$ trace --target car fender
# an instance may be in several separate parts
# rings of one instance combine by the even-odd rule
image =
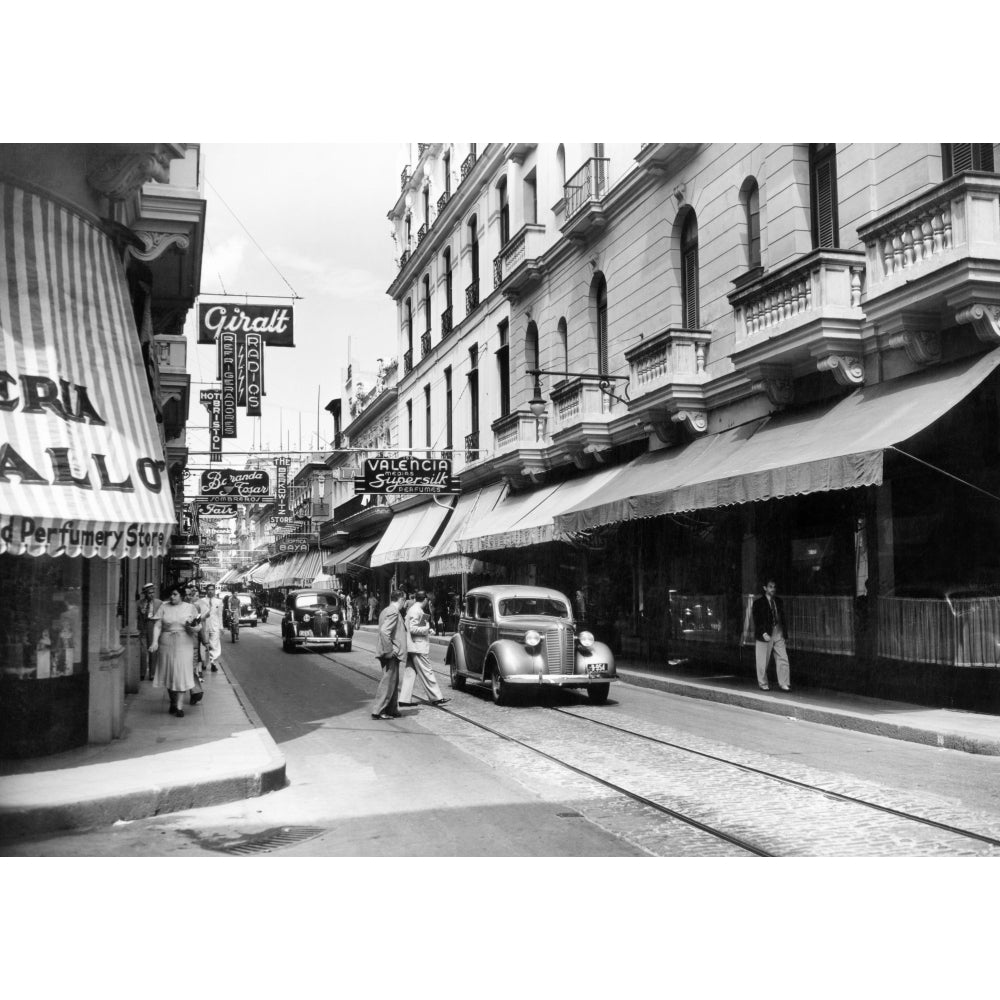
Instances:
[[[463,638],[459,633],[455,633],[452,637],[449,643],[446,655],[446,664],[454,663],[459,673],[469,673],[466,654]]]
[[[486,655],[487,660],[491,657],[496,661],[503,677],[520,674],[537,674],[537,662],[542,654],[530,654],[523,644],[509,639],[498,639],[488,649]]]
[[[577,644],[576,665],[575,673],[586,673],[586,666],[588,662],[608,662],[608,676],[615,676],[615,658],[610,648],[604,643],[595,641],[590,650],[584,650]]]

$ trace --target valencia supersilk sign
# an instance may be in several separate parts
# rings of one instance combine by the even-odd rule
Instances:
[[[367,459],[364,463],[361,476],[355,479],[355,493],[383,495],[422,494],[457,494],[461,492],[460,482],[452,476],[452,462],[447,459],[422,459],[411,457]]]

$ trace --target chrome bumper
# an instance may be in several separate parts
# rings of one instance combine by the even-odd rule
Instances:
[[[576,686],[583,687],[595,684],[603,684],[617,679],[615,672],[611,671],[605,674],[519,674],[503,677],[506,683],[517,685],[554,686]]]

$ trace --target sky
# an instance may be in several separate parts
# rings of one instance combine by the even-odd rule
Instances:
[[[406,160],[406,143],[202,144],[206,224],[201,277],[202,301],[241,302],[240,298],[217,298],[213,293],[271,297],[285,305],[294,294],[294,348],[265,348],[265,392],[261,418],[249,418],[238,409],[238,439],[224,441],[225,451],[250,450],[259,446],[310,450],[317,444],[317,399],[320,443],[324,448],[333,434],[333,421],[325,405],[342,394],[344,372],[350,359],[358,370],[374,370],[377,357],[390,358],[397,349],[395,304],[385,292],[397,272],[387,216],[399,192],[399,173]],[[199,401],[200,389],[218,386],[215,348],[197,344],[197,309],[190,310],[185,330],[189,343],[188,366],[192,381],[187,445],[191,451],[208,450],[207,412]],[[242,467],[244,456],[232,456],[222,467]],[[191,466],[207,463],[205,456],[192,456]]]

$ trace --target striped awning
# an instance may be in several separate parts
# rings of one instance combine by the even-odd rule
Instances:
[[[389,525],[372,554],[370,566],[375,567],[398,563],[415,562],[425,560],[442,525],[451,512],[453,508],[443,507],[434,501],[394,513]]]
[[[0,553],[141,558],[166,555],[175,526],[174,506],[122,264],[109,238],[93,222],[52,200],[0,180]]]

